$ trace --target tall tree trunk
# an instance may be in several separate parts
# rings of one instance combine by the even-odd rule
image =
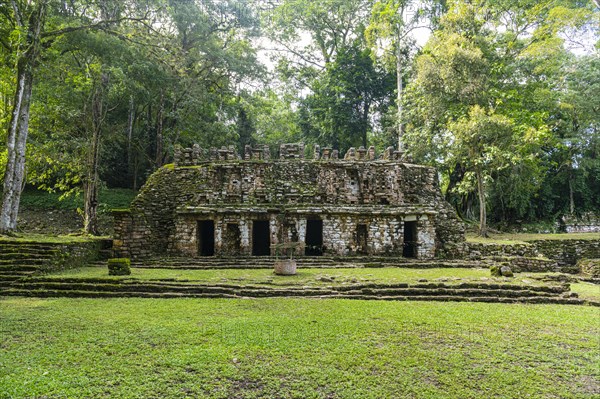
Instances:
[[[138,187],[137,186],[138,173],[139,163],[139,157],[136,155],[134,158],[133,180],[133,190],[136,191],[137,191]]]
[[[570,215],[574,215],[575,206],[574,199],[573,178],[573,171],[571,167],[570,166],[568,183],[569,191],[569,209]]]
[[[98,206],[99,160],[99,153],[101,130],[105,113],[103,105],[104,90],[108,83],[108,78],[103,75],[101,84],[95,90],[92,100],[92,135],[91,146],[88,161],[88,175],[84,187],[84,229],[85,233],[93,235],[98,235],[97,211]]]
[[[366,102],[363,109],[362,122],[362,129],[361,136],[362,144],[364,148],[367,148],[368,142],[368,136],[367,138],[368,130],[368,119],[370,108],[370,103]]]
[[[16,144],[16,154],[13,185],[14,191],[12,206],[10,214],[11,224],[10,229],[15,230],[17,226],[17,222],[21,193],[24,187],[25,178],[26,145],[28,134],[29,119],[30,111],[31,99],[33,84],[33,75],[31,71],[27,71],[25,81],[26,90],[25,90],[20,109],[19,123]]]
[[[27,24],[27,31],[26,42],[22,47],[22,51],[17,66],[17,84],[7,138],[8,159],[3,184],[3,199],[0,214],[0,233],[8,233],[15,230],[17,226],[17,219],[21,193],[24,181],[26,146],[28,131],[31,98],[33,86],[33,73],[40,50],[40,36],[44,22],[47,5],[46,1],[40,1],[29,17]],[[20,11],[13,1],[17,18],[18,27],[25,28],[24,22],[20,17]]]
[[[14,230],[13,226],[12,213],[15,195],[15,187],[14,183],[16,168],[16,146],[21,108],[25,92],[30,90],[27,88],[25,68],[19,63],[17,85],[8,133],[7,144],[7,148],[8,156],[4,178],[3,191],[3,199],[0,217],[0,233],[6,233]]]
[[[161,91],[159,106],[157,113],[156,124],[156,146],[155,163],[157,168],[161,167],[163,163],[163,126],[164,104],[164,93],[165,92]]]
[[[479,217],[480,218],[479,231],[479,235],[483,237],[488,237],[487,225],[486,202],[485,194],[485,190],[482,171],[477,167],[476,172],[477,184],[480,214]]]
[[[404,148],[403,135],[404,135],[403,112],[403,89],[402,68],[402,64],[400,43],[398,41],[397,46],[396,63],[397,85],[397,110],[398,150],[403,152]]]
[[[131,96],[129,103],[129,108],[127,130],[127,169],[130,178],[133,174],[132,155],[132,143],[133,131],[135,119],[135,106],[133,96]]]
[[[403,137],[404,133],[403,114],[403,78],[402,55],[402,35],[404,23],[403,19],[404,13],[404,5],[402,5],[399,10],[400,18],[400,22],[397,22],[396,31],[397,36],[396,39],[396,66],[397,88],[397,109],[398,151],[404,151],[404,144]]]

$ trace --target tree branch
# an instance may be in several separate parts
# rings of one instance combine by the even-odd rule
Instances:
[[[143,23],[147,20],[147,15],[141,18],[124,17],[113,20],[108,20],[102,21],[92,24],[78,26],[68,27],[61,29],[47,32],[43,32],[41,35],[42,38],[54,37],[73,32],[85,30],[102,30],[108,28],[110,25],[126,21],[138,22]]]
[[[15,17],[15,19],[18,25],[22,27],[24,26],[23,22],[23,18],[22,13],[21,13],[19,8],[14,0],[11,0],[11,6],[12,6]]]

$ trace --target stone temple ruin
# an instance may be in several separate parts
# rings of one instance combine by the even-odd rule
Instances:
[[[129,210],[115,211],[115,231],[114,250],[118,256],[143,257],[159,255],[199,257],[204,256],[276,256],[278,243],[304,242],[304,256],[334,256],[359,255],[398,256],[423,259],[460,256],[464,243],[464,229],[451,206],[444,200],[439,189],[437,173],[433,168],[403,162],[401,153],[389,148],[378,158],[374,148],[351,148],[342,158],[337,150],[315,146],[312,159],[305,159],[304,144],[282,144],[277,158],[272,158],[268,146],[246,147],[242,158],[233,147],[205,150],[196,145],[189,149],[176,148],[174,164],[165,166],[152,174]]]

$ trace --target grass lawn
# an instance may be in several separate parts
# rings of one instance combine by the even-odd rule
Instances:
[[[76,210],[83,207],[83,196],[80,194],[62,198],[62,193],[49,193],[44,191],[32,189],[26,189],[21,196],[21,205],[23,208],[40,210]],[[138,193],[132,190],[115,188],[107,189],[99,189],[99,209],[101,212],[116,208],[128,208],[131,202]]]
[[[473,233],[468,233],[466,238],[468,242],[498,244],[522,244],[529,241],[542,240],[563,240],[567,239],[590,240],[600,240],[600,233],[577,233],[551,234],[515,233],[489,234],[489,238],[480,237]]]
[[[579,297],[583,299],[594,300],[600,302],[600,287],[599,285],[586,282],[582,282],[578,283],[571,283],[571,291],[578,293]]]
[[[144,299],[50,299],[0,298],[0,398],[197,398],[584,398],[593,398],[600,394],[599,371],[600,309],[586,306],[522,305],[414,302],[382,302],[339,300],[275,299],[247,300],[185,299],[162,300]]]
[[[0,241],[3,242],[28,243],[66,244],[80,242],[84,242],[96,239],[107,239],[110,237],[95,237],[80,235],[53,235],[33,233],[22,233],[20,232],[10,236],[4,235],[0,235]]]
[[[45,276],[52,278],[103,278],[122,279],[131,278],[143,280],[169,279],[184,280],[201,283],[225,283],[294,286],[327,285],[336,285],[366,282],[389,283],[416,283],[420,280],[425,279],[430,282],[459,283],[470,281],[491,281],[518,283],[523,280],[519,279],[491,278],[489,269],[449,268],[416,269],[412,268],[375,268],[299,269],[296,276],[276,276],[271,269],[236,269],[202,270],[160,269],[150,269],[132,268],[131,276],[108,276],[108,267],[85,267],[76,269],[69,270]],[[536,284],[537,280],[531,279],[527,283]]]

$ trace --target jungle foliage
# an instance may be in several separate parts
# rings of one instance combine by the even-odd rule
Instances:
[[[486,221],[509,224],[600,210],[600,9],[595,2],[570,0],[475,0],[467,3],[456,1],[362,0],[282,0],[275,2],[220,0],[155,0],[133,1],[93,0],[0,1],[0,175],[4,176],[1,232],[15,230],[20,193],[24,185],[68,194],[83,193],[87,232],[94,233],[98,188],[103,186],[139,189],[149,174],[171,160],[175,145],[219,146],[264,143],[276,147],[279,143],[297,141],[335,147],[343,152],[352,147],[375,145],[380,152],[387,146],[402,146],[415,161],[435,166],[439,169],[446,196],[464,218],[479,219],[481,232],[486,232]],[[413,32],[429,32],[427,43],[418,45]]]

